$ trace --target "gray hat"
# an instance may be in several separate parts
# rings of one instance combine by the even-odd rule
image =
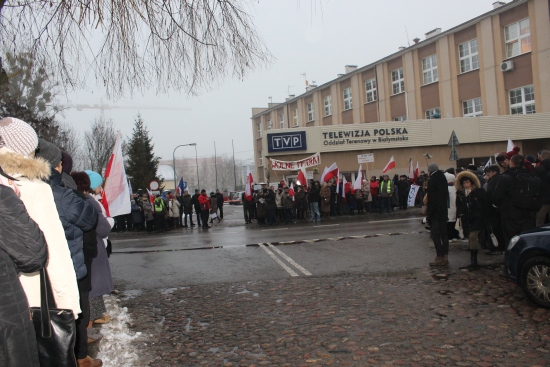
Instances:
[[[62,159],[62,152],[58,147],[53,144],[48,142],[41,138],[40,137],[38,144],[38,150],[35,156],[45,159],[50,165],[52,169],[58,166]]]
[[[438,165],[436,163],[432,163],[430,164],[429,164],[428,168],[428,172],[431,173],[438,171],[439,169]]]

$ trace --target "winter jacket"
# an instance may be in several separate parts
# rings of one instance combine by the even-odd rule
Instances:
[[[277,192],[275,197],[276,207],[277,209],[281,209],[283,208],[282,193],[283,192]]]
[[[49,182],[52,190],[57,211],[65,232],[65,236],[68,243],[77,279],[81,279],[85,277],[87,273],[84,259],[83,246],[83,232],[91,230],[95,226],[97,215],[93,206],[80,197],[71,189],[65,187],[62,180],[62,176],[57,170],[53,170]]]
[[[325,212],[329,212],[330,210],[330,199],[331,195],[330,188],[327,186],[323,186],[319,194],[321,198],[321,203],[320,207],[321,211]]]
[[[479,180],[475,174],[469,171],[463,171],[458,174],[455,181],[456,195],[456,205],[457,217],[461,218],[461,222],[465,235],[469,234],[473,231],[478,231],[485,227],[486,219],[487,205],[486,192],[481,187]],[[464,177],[468,177],[472,183],[472,190],[467,194],[463,186],[459,181]]]
[[[285,192],[283,192],[282,195],[283,208],[286,209],[292,209],[294,204],[292,196]]]
[[[546,158],[534,169],[534,173],[541,181],[541,189],[542,199],[541,201],[542,205],[550,205],[550,158]]]
[[[142,206],[143,210],[144,218],[145,221],[149,221],[154,220],[153,210],[153,206],[149,200],[148,199],[142,201]]]
[[[394,192],[394,186],[393,181],[389,180],[387,181],[381,181],[379,185],[379,196],[382,197],[392,197]]]
[[[142,210],[138,204],[134,202],[134,204],[131,204],[131,213],[133,224],[140,224],[143,220],[142,214]]]
[[[448,207],[450,206],[448,186],[444,173],[440,171],[437,171],[430,174],[427,184],[427,193],[428,197],[427,202],[427,217],[428,221],[433,220],[447,222],[448,220]]]
[[[198,196],[198,200],[200,207],[199,211],[200,210],[204,210],[209,211],[211,207],[211,202],[209,197],[205,194],[202,194]]]
[[[214,194],[213,196],[210,196],[210,213],[212,214],[217,212],[218,208],[217,204],[218,202],[217,198]]]
[[[255,198],[256,206],[256,216],[259,218],[263,218],[267,216],[267,208],[265,202],[265,198],[262,191],[259,191]]]
[[[265,196],[267,210],[275,210],[277,209],[276,200],[276,195],[273,190],[268,189]]]
[[[316,185],[312,185],[308,192],[308,200],[310,204],[315,202],[319,203],[320,199],[320,190],[318,186]]]
[[[363,183],[362,188],[363,197],[362,198],[364,202],[372,202],[372,196],[371,187],[371,183],[367,181],[366,183]]]
[[[307,196],[304,190],[298,190],[295,195],[297,209],[302,210],[308,209]]]
[[[215,195],[217,199],[217,207],[220,208],[223,206],[224,202],[224,197],[223,193],[219,192],[221,193],[216,193]]]
[[[184,194],[182,198],[183,204],[184,214],[192,214],[193,207],[191,195],[187,193],[188,194]]]
[[[6,173],[19,180],[16,184],[20,192],[20,199],[24,203],[29,215],[38,225],[42,231],[47,242],[48,260],[46,267],[49,276],[54,298],[58,308],[68,309],[72,310],[75,317],[81,312],[79,301],[79,295],[77,283],[77,279],[63,227],[56,208],[51,187],[43,181],[50,177],[50,165],[45,160],[38,158],[32,159],[10,151],[4,146],[0,150],[0,165]],[[40,277],[38,272],[26,274],[20,274],[19,278],[31,307],[40,307]]]
[[[97,213],[97,224],[95,229],[96,233],[97,256],[92,262],[92,276],[91,281],[92,285],[92,289],[89,294],[90,298],[108,294],[114,289],[110,267],[106,249],[106,240],[114,224],[114,221],[106,216],[105,210],[96,197],[91,196],[87,199],[94,207]]]
[[[201,205],[199,201],[200,194],[194,194],[191,199],[196,213],[200,213],[201,211]]]
[[[5,186],[0,186],[0,294],[2,298],[0,302],[0,365],[7,367],[39,367],[35,331],[29,316],[28,303],[25,293],[18,278],[18,272],[33,273],[44,267],[47,260],[47,246],[43,235],[38,226],[29,216],[22,201],[18,199],[13,190]]]
[[[512,191],[515,185],[516,175],[532,176],[532,174],[523,168],[519,169],[514,166],[506,171],[501,175],[493,192],[492,199],[493,204],[498,207],[501,215],[501,219],[506,220],[514,220],[530,218],[535,216],[537,210],[532,210],[520,208],[514,205],[512,199]]]
[[[370,181],[370,187],[371,195],[374,197],[379,195],[379,182],[377,181]]]
[[[178,201],[174,198],[169,201],[169,214],[171,218],[179,218],[179,211],[180,205]]]
[[[409,192],[410,186],[407,180],[398,180],[396,184],[397,189],[398,191],[397,192],[398,196],[402,197],[404,196],[408,196]]]

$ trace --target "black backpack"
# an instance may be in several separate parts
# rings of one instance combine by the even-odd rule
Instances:
[[[514,182],[511,195],[512,202],[514,206],[521,209],[537,211],[541,209],[540,184],[540,179],[527,172],[518,172],[514,177]]]

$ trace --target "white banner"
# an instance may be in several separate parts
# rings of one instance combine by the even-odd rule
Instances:
[[[362,154],[357,156],[358,158],[358,162],[359,164],[366,163],[374,162],[374,154],[372,153],[368,153],[366,154]]]
[[[417,194],[419,190],[420,186],[414,184],[410,186],[410,189],[407,202],[407,206],[410,207],[414,207]]]
[[[299,170],[302,168],[307,168],[319,165],[321,162],[320,153],[317,153],[309,157],[296,161],[280,161],[269,157],[271,164],[271,170]]]

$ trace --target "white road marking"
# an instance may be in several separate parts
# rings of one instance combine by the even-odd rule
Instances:
[[[261,231],[275,231],[284,230],[288,230],[288,228],[276,228],[274,229],[264,229]]]
[[[413,220],[417,221],[422,218],[415,217],[415,218],[396,219],[389,220],[373,221],[368,221],[365,223],[384,223],[400,221],[409,221]]]
[[[271,248],[276,252],[288,262],[300,271],[305,275],[307,276],[311,276],[312,274],[293,260],[293,259],[288,256],[280,250],[268,242],[267,245]]]
[[[320,225],[320,227],[327,227],[334,226],[338,226],[341,224],[330,224],[328,225]]]
[[[300,276],[285,264],[265,245],[263,243],[259,243],[259,247],[265,250],[267,254],[285,270],[292,276],[295,277]]]

